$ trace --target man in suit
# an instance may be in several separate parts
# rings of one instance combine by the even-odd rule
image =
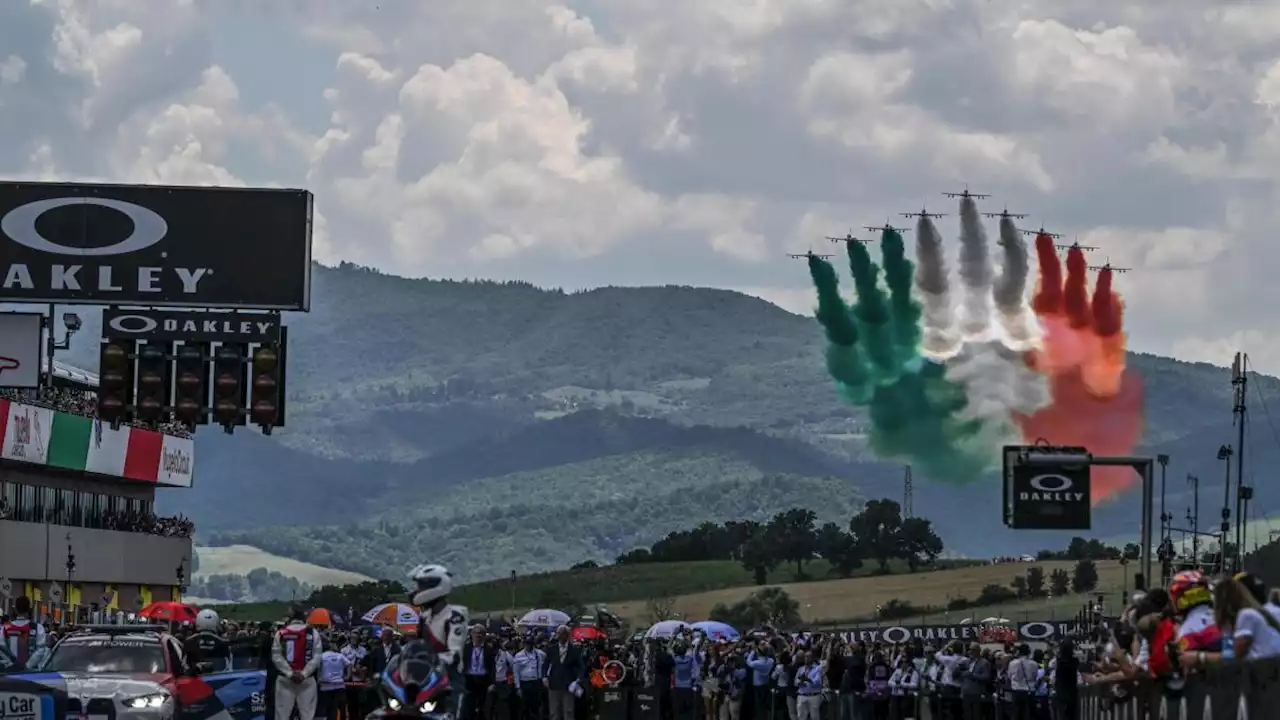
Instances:
[[[394,633],[383,627],[379,636],[379,645],[365,656],[369,666],[370,677],[375,678],[382,674],[393,657],[397,655],[399,651]]]
[[[487,631],[484,625],[476,624],[471,627],[469,639],[464,646],[461,659],[465,687],[459,720],[483,720],[490,691],[494,687],[497,656],[497,649],[494,643],[487,640]]]
[[[556,629],[555,641],[548,649],[547,676],[544,682],[548,690],[549,720],[574,720],[575,696],[570,688],[577,682],[579,689],[585,680],[586,669],[581,650],[570,642],[569,628],[562,625]]]

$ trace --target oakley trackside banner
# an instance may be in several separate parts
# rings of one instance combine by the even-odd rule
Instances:
[[[308,311],[309,307],[313,196],[306,190],[7,182],[0,184],[0,302],[197,307]]]

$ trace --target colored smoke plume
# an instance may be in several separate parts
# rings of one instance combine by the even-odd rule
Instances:
[[[1051,404],[1029,415],[1014,415],[1027,443],[1043,440],[1058,446],[1082,446],[1097,456],[1131,455],[1142,436],[1144,425],[1144,396],[1141,376],[1125,367],[1126,339],[1123,329],[1123,303],[1113,289],[1113,273],[1108,269],[1101,270],[1090,302],[1087,285],[1087,270],[1082,251],[1075,247],[1068,252],[1068,272],[1064,288],[1053,287],[1054,277],[1061,281],[1061,268],[1050,237],[1037,236],[1037,253],[1041,270],[1041,284],[1033,305],[1043,333],[1042,348],[1028,355],[1028,365],[1050,378]],[[1100,502],[1131,487],[1137,477],[1130,468],[1098,467],[1092,470],[1094,503]]]
[[[1000,222],[1000,243],[1003,253],[1003,269],[993,287],[993,299],[1000,316],[1000,321],[1009,340],[1021,347],[1031,339],[1032,331],[1030,314],[1025,298],[1029,267],[1028,250],[1020,232],[1011,217],[1003,217]]]

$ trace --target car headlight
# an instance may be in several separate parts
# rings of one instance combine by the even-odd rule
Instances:
[[[123,704],[132,709],[158,709],[162,707],[169,697],[166,693],[156,693],[132,698],[125,700]]]
[[[436,704],[434,701],[427,701],[422,704],[419,709],[421,713],[429,713],[435,710]]]
[[[401,707],[401,703],[395,698],[388,698],[387,704],[390,709],[394,711],[398,711]]]

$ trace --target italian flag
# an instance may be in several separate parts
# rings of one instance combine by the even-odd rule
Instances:
[[[156,431],[123,426],[118,431],[92,418],[0,401],[0,437],[4,438],[5,457],[33,461],[43,453],[45,466],[131,479],[151,483],[190,487],[193,447],[191,439],[173,437]],[[38,452],[26,446],[35,446],[37,439],[9,437],[18,416],[28,425],[45,428],[40,435]],[[27,439],[20,455],[13,450],[15,443]]]

